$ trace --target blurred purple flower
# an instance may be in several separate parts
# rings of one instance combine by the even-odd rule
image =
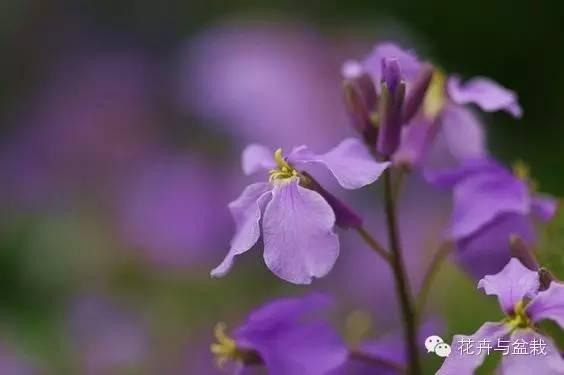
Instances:
[[[200,157],[188,156],[158,156],[136,166],[129,171],[118,186],[119,192],[116,199],[118,227],[124,243],[129,247],[142,251],[155,264],[165,266],[194,266],[197,262],[207,260],[216,255],[217,251],[227,239],[226,229],[230,226],[229,217],[224,208],[230,188],[224,181],[228,179],[215,164]]]
[[[238,199],[230,203],[229,207],[237,225],[236,233],[231,243],[231,247],[223,262],[212,271],[212,276],[223,276],[230,270],[236,256],[248,251],[258,240],[262,231],[264,246],[264,259],[268,268],[279,277],[290,282],[300,284],[310,284],[313,277],[323,277],[332,269],[339,252],[339,242],[334,230],[336,220],[335,213],[330,205],[318,192],[308,189],[308,179],[295,168],[306,167],[310,164],[323,166],[330,171],[343,188],[356,189],[374,182],[390,163],[374,161],[367,148],[357,139],[351,138],[345,140],[326,154],[315,154],[305,146],[295,147],[287,157],[283,157],[281,148],[274,154],[265,147],[257,145],[248,146],[243,153],[243,170],[247,175],[260,170],[269,170],[271,182],[250,184]]]
[[[543,353],[520,355],[513,353],[502,357],[501,374],[564,374],[564,360],[557,347],[551,338],[541,335],[536,329],[536,324],[540,321],[546,319],[552,320],[564,328],[564,285],[552,282],[547,290],[539,292],[540,283],[539,274],[524,267],[516,258],[512,258],[506,266],[497,274],[484,277],[477,285],[489,295],[497,295],[500,306],[508,318],[498,323],[487,322],[476,332],[472,336],[457,335],[453,338],[451,355],[447,358],[437,373],[441,375],[454,374],[471,374],[481,365],[485,358],[486,351],[470,354],[461,349],[460,343],[464,340],[471,340],[476,343],[486,339],[495,348],[499,348],[502,340],[514,342],[521,339],[527,345],[537,342],[537,349],[542,347]]]
[[[180,84],[180,105],[208,120],[219,122],[225,131],[239,138],[245,143],[254,142],[266,144],[277,144],[284,148],[303,143],[316,147],[328,147],[348,134],[346,113],[342,101],[339,74],[339,58],[331,46],[317,34],[305,28],[277,26],[222,26],[209,30],[187,44],[180,58],[181,79]]]
[[[319,375],[325,374],[343,364],[348,354],[347,348],[335,330],[323,319],[314,315],[330,308],[331,300],[327,296],[319,294],[313,294],[300,298],[281,298],[260,307],[249,315],[245,323],[235,330],[233,339],[226,337],[222,325],[215,331],[219,343],[212,345],[212,350],[218,357],[218,361],[222,364],[229,360],[239,361],[240,366],[261,364],[267,368],[269,374],[280,375],[300,374]]]
[[[155,124],[153,68],[150,62],[143,54],[130,50],[83,52],[65,57],[51,70],[21,117],[17,121],[18,127],[0,149],[0,178],[4,181],[1,193],[23,204],[34,205],[55,202],[72,197],[77,188],[103,187],[107,179],[125,169],[155,143],[151,128]]]
[[[90,296],[77,299],[70,308],[69,323],[72,337],[81,356],[86,374],[99,374],[117,370],[134,369],[144,361],[149,353],[147,334],[140,318],[134,314],[118,306],[113,302],[104,298]]]
[[[453,212],[447,234],[448,238],[456,242],[460,264],[476,278],[499,271],[510,258],[510,235],[518,235],[528,244],[536,241],[532,219],[547,221],[555,215],[556,201],[546,196],[532,193],[524,180],[519,178],[492,159],[484,159],[465,162],[458,168],[444,170],[427,174],[427,179],[434,185],[443,189],[453,189]]]

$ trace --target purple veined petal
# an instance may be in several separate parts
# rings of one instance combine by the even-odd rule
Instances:
[[[451,353],[446,359],[441,367],[435,375],[472,374],[483,362],[486,355],[485,350],[477,354],[475,347],[469,349],[475,351],[470,355],[465,349],[464,342],[474,345],[480,341],[485,339],[492,343],[497,343],[498,339],[503,337],[509,334],[511,328],[502,323],[485,322],[472,336],[460,335],[454,335],[451,345]]]
[[[499,173],[477,173],[462,180],[454,187],[454,205],[451,223],[448,233],[451,239],[461,239],[480,229],[501,214],[508,213],[528,214],[530,209],[530,198],[526,184],[505,170]]]
[[[479,281],[478,288],[482,288],[487,295],[496,295],[503,311],[508,314],[513,314],[515,305],[525,297],[533,298],[537,294],[540,285],[538,273],[530,270],[521,264],[521,262],[513,257],[506,266],[498,273],[494,275],[488,275]]]
[[[366,146],[359,139],[353,138],[347,138],[327,153],[319,155],[313,153],[305,146],[301,146],[294,149],[288,157],[289,162],[295,165],[313,163],[319,163],[329,169],[343,188],[348,189],[357,189],[372,183],[377,180],[384,171],[391,164],[388,162],[378,162],[374,160]]]
[[[558,208],[558,201],[552,197],[548,195],[542,194],[538,194],[532,198],[531,206],[532,214],[537,218],[545,222],[551,220],[555,215]]]
[[[265,209],[263,220],[264,259],[269,269],[278,276],[287,281],[298,284],[310,284],[313,277],[323,277],[331,270],[339,254],[339,240],[333,230],[336,218],[332,209],[319,193],[299,186],[297,177],[287,181],[281,181],[274,186],[272,199]]]
[[[564,285],[558,282],[551,282],[550,287],[546,290],[541,292],[527,305],[526,310],[527,314],[533,321],[537,322],[543,319],[549,319],[554,321],[564,328]]]
[[[273,153],[271,150],[264,146],[256,144],[251,144],[245,148],[242,154],[242,168],[245,175],[250,175],[258,171],[263,170],[269,170],[275,168],[276,164],[273,157]]]
[[[225,275],[230,269],[236,256],[248,251],[257,241],[260,235],[260,230],[259,223],[263,207],[267,202],[271,195],[272,186],[267,183],[256,183],[248,186],[237,199],[229,204],[229,207],[236,224],[236,233],[231,242],[230,249],[223,261],[215,268],[211,272],[211,277],[220,277]]]
[[[524,340],[528,345],[528,355],[509,355],[503,356],[501,364],[501,373],[505,375],[518,374],[559,375],[564,374],[564,361],[557,347],[551,338],[540,335],[532,330],[529,329],[525,330],[517,330],[511,337],[511,341]],[[536,354],[531,354],[531,348],[536,348]],[[546,354],[541,354],[540,350],[544,350]]]
[[[462,84],[459,76],[451,76],[447,83],[447,91],[452,101],[458,104],[464,104],[473,103],[479,106],[482,110],[490,112],[494,111],[503,110],[518,118],[522,117],[522,110],[519,105],[516,93],[504,87],[490,79],[482,77],[476,77]]]
[[[485,136],[482,125],[475,115],[468,109],[463,106],[450,104],[444,107],[441,116],[441,126],[446,139],[447,146],[450,152],[456,160],[460,161],[484,158],[487,154]]]

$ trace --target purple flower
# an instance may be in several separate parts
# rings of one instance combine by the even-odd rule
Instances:
[[[339,70],[340,58],[333,44],[307,27],[279,24],[267,26],[232,24],[211,28],[187,43],[180,56],[180,106],[217,126],[235,138],[246,143],[276,144],[286,148],[303,142],[313,147],[327,147],[350,134],[344,124],[347,120],[340,93]]]
[[[217,254],[213,249],[219,249],[226,239],[229,217],[224,208],[228,189],[218,166],[205,160],[199,156],[159,155],[146,162],[132,168],[117,186],[116,213],[120,235],[128,247],[140,251],[156,265],[168,267],[193,266],[199,262]]]
[[[225,365],[229,360],[238,362],[243,369],[250,366],[259,364],[265,366],[269,374],[278,375],[303,374],[320,375],[325,374],[343,364],[347,357],[348,352],[342,340],[331,326],[323,319],[314,315],[326,309],[331,305],[331,300],[324,295],[313,294],[302,298],[286,298],[278,299],[259,308],[250,314],[245,323],[235,330],[232,338],[226,337],[223,324],[216,327],[216,336],[219,343],[213,344],[211,349],[217,357],[219,365]]]
[[[458,76],[445,77],[439,70],[432,71],[427,63],[422,63],[413,51],[403,49],[392,43],[387,42],[377,45],[367,58],[360,62],[348,61],[343,68],[343,75],[348,79],[368,73],[376,83],[376,88],[380,94],[382,90],[378,83],[386,80],[386,61],[394,60],[398,63],[406,88],[402,133],[399,148],[394,154],[392,159],[395,163],[410,166],[427,165],[427,156],[440,133],[447,145],[442,151],[446,151],[448,155],[456,160],[465,160],[485,155],[484,138],[480,123],[473,113],[466,108],[465,104],[475,104],[482,110],[487,112],[503,110],[519,118],[522,113],[515,93],[488,79],[477,77],[462,85]],[[444,155],[440,159],[444,161]]]
[[[464,340],[476,343],[482,340],[486,340],[495,348],[500,348],[511,342],[522,340],[530,346],[533,342],[538,344],[536,349],[544,351],[536,354],[522,355],[509,353],[502,358],[501,369],[501,374],[564,374],[564,360],[551,338],[542,335],[536,330],[536,325],[540,320],[548,319],[552,320],[564,328],[564,285],[553,281],[547,290],[539,292],[540,283],[539,274],[526,268],[517,259],[512,258],[502,271],[494,275],[486,276],[478,283],[478,287],[484,290],[486,294],[497,296],[500,306],[507,317],[500,323],[487,322],[471,336],[457,335],[453,338],[451,355],[447,358],[437,373],[441,375],[456,374],[471,374],[481,365],[485,358],[486,352],[470,354],[463,345]]]
[[[386,162],[380,163],[375,161],[360,140],[352,138],[343,141],[332,150],[324,154],[315,154],[305,146],[295,147],[287,157],[283,157],[281,148],[274,155],[266,147],[255,145],[248,146],[243,153],[243,170],[247,175],[260,170],[269,170],[270,178],[269,183],[256,183],[248,186],[239,197],[229,205],[237,227],[229,252],[221,264],[211,271],[212,276],[223,276],[229,271],[236,256],[248,251],[258,240],[262,232],[264,247],[264,259],[267,267],[279,277],[292,283],[307,284],[311,282],[313,277],[321,277],[327,274],[333,266],[339,253],[339,242],[334,230],[336,215],[334,210],[321,194],[308,188],[308,177],[295,168],[320,165],[330,170],[341,186],[347,189],[356,189],[374,182],[388,166]]]
[[[7,375],[28,375],[37,374],[38,372],[31,363],[28,358],[25,358],[15,353],[3,344],[0,347],[0,374]]]
[[[532,219],[547,221],[555,214],[556,202],[551,198],[531,192],[524,175],[521,179],[493,160],[482,159],[463,163],[459,168],[449,169],[438,172],[427,173],[426,177],[434,186],[453,190],[453,211],[447,233],[449,239],[456,242],[459,260],[465,269],[478,279],[486,274],[498,272],[510,259],[509,244],[510,235],[518,235],[528,244],[536,241]]]

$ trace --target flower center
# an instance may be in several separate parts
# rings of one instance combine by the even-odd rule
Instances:
[[[275,180],[284,180],[289,179],[293,177],[300,177],[299,172],[295,169],[283,158],[282,153],[282,149],[280,148],[275,151],[274,156],[275,161],[278,167],[269,171],[270,177],[270,182],[273,182]]]
[[[423,103],[423,110],[425,115],[430,118],[435,118],[442,109],[445,103],[446,98],[445,87],[445,83],[446,79],[444,73],[437,68],[434,73],[432,78]]]
[[[514,311],[514,315],[508,318],[508,323],[512,329],[523,329],[531,326],[532,324],[530,319],[527,315],[525,311],[525,302],[521,299],[515,306]]]
[[[236,342],[230,337],[226,333],[226,324],[220,322],[215,326],[214,331],[214,335],[218,343],[211,344],[210,349],[214,355],[216,360],[216,363],[219,368],[224,368],[225,364],[230,360],[238,360],[240,356],[239,355],[239,351]]]
[[[216,343],[211,344],[210,349],[214,355],[218,368],[223,369],[228,361],[235,361],[245,365],[253,365],[262,363],[262,359],[258,353],[251,349],[242,348],[237,345],[236,341],[226,334],[226,324],[221,322],[214,327],[214,335],[217,341]]]

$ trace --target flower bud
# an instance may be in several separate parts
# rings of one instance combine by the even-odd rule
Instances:
[[[424,101],[425,97],[433,76],[434,70],[433,65],[426,63],[421,66],[421,67],[417,76],[410,89],[405,101],[402,121],[404,124],[410,121],[420,109]]]
[[[379,112],[380,125],[377,143],[377,149],[382,155],[389,156],[395,152],[399,145],[400,141],[402,122],[402,112],[405,95],[405,82],[403,81],[398,61],[397,59],[382,59],[382,76],[381,91],[379,101]]]
[[[371,144],[375,144],[377,133],[377,124],[374,123],[373,118],[377,105],[377,94],[371,77],[367,73],[363,73],[353,78],[345,79],[343,86],[345,98],[345,104],[354,127],[363,137],[366,143]]]

